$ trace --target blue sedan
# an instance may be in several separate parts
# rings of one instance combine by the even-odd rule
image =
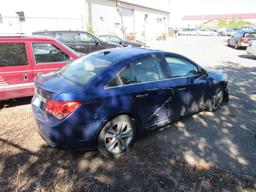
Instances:
[[[167,125],[183,116],[197,112],[206,109],[211,111],[215,111],[220,107],[222,103],[228,101],[228,92],[226,75],[220,72],[214,71],[207,71],[191,60],[183,56],[178,54],[161,51],[150,50],[141,48],[123,48],[121,49],[113,49],[96,52],[74,61],[68,65],[56,72],[44,75],[37,76],[35,80],[35,94],[32,100],[32,104],[33,112],[36,118],[40,134],[49,145],[58,148],[72,148],[99,149],[105,156],[116,156],[122,154],[133,143],[136,136],[143,135],[145,132],[159,128]]]

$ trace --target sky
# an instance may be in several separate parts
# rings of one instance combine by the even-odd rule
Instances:
[[[167,0],[169,3],[170,19],[170,23],[174,25],[179,26],[184,15],[194,15],[227,14],[249,13],[256,13],[256,0]],[[166,1],[164,0],[159,0],[162,1]]]
[[[187,15],[192,14],[218,14],[239,13],[255,13],[256,11],[256,0],[169,0],[170,7],[169,8],[170,12],[183,14]]]

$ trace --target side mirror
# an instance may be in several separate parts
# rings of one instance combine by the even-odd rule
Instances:
[[[208,74],[206,70],[200,67],[199,70],[200,75],[203,76],[208,76]]]
[[[91,38],[91,43],[96,45],[97,47],[99,43],[97,40],[93,38],[92,40]]]

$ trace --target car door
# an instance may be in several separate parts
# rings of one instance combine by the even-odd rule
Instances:
[[[164,125],[170,122],[170,114],[168,106],[172,99],[173,93],[172,89],[166,82],[166,76],[162,69],[161,59],[156,56],[157,55],[153,55],[140,59],[127,65],[124,69],[119,72],[118,77],[121,81],[123,85],[116,90],[130,98],[131,103],[131,110],[139,116],[142,123],[144,128],[145,127],[148,129],[154,129],[159,126]]]
[[[204,106],[206,102],[210,97],[208,77],[205,75],[201,75],[196,64],[191,61],[186,59],[187,58],[182,58],[178,56],[171,55],[165,54],[164,58],[166,62],[167,68],[170,74],[170,84],[172,84],[174,89],[175,98],[175,102],[171,103],[170,107],[175,113],[175,117],[183,116],[189,113],[197,111]]]
[[[27,52],[28,44],[21,40],[20,41],[10,42],[6,41],[0,42],[0,100],[4,100],[34,95],[33,94],[33,73],[30,61],[29,61]]]
[[[33,60],[34,65],[33,66],[33,70],[34,76],[38,75],[39,74],[43,74],[58,70],[58,69],[62,67],[72,60],[73,58],[59,46],[53,41],[31,41],[30,46],[31,53]]]

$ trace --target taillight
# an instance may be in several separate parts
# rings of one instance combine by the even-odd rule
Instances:
[[[241,38],[241,41],[244,42],[248,42],[250,40],[247,38]]]
[[[51,114],[55,117],[60,120],[63,119],[69,115],[73,112],[80,106],[80,102],[74,101],[63,101],[47,100],[46,103],[46,108],[47,112]]]

